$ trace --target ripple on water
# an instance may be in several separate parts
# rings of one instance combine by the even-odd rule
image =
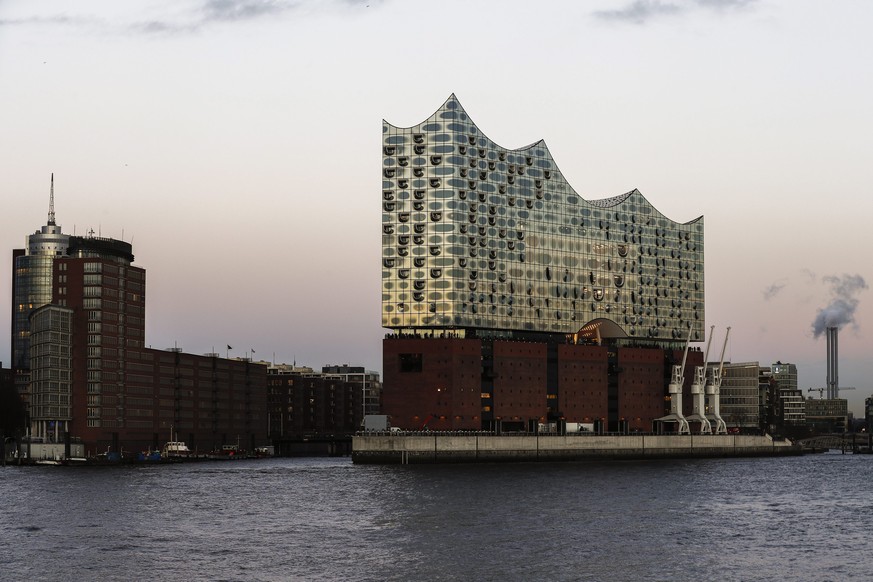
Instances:
[[[841,580],[867,577],[860,557],[873,550],[866,534],[873,525],[873,502],[862,493],[873,476],[873,457],[845,455],[823,455],[786,459],[741,459],[653,462],[385,467],[354,466],[346,459],[290,459],[89,470],[0,469],[0,482],[6,507],[0,513],[0,545],[17,549],[4,555],[4,568],[23,579],[64,580],[77,573],[79,578],[108,580],[151,579],[176,580],[529,580],[680,579],[767,580],[776,571],[781,579]]]

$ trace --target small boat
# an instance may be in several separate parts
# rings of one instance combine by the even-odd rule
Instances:
[[[161,451],[155,450],[150,450],[142,452],[137,455],[137,461],[144,462],[156,462],[161,461],[162,458]]]
[[[188,457],[191,453],[185,442],[179,441],[170,441],[165,444],[160,456],[167,458],[180,457]]]
[[[161,456],[165,458],[178,458],[187,457],[192,454],[185,442],[177,440],[178,435],[174,434],[173,427],[171,424],[170,431],[170,440],[164,446],[161,452]]]

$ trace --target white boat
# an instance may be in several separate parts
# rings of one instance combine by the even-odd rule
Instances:
[[[185,442],[176,440],[179,436],[174,433],[172,425],[170,428],[170,440],[164,446],[161,453],[163,458],[182,457],[188,457],[191,453]]]
[[[175,457],[188,457],[191,453],[185,442],[179,441],[169,441],[164,446],[162,453],[162,457],[168,458]]]

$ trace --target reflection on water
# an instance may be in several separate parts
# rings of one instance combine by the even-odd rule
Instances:
[[[866,532],[873,531],[873,504],[867,492],[873,472],[873,456],[829,454],[794,458],[452,466],[353,466],[348,459],[282,459],[118,468],[0,467],[0,546],[4,549],[3,571],[15,579],[312,580],[658,580],[682,579],[757,580],[785,579],[836,580],[868,578],[864,557],[873,547]]]

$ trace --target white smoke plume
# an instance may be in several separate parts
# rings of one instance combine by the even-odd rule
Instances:
[[[841,328],[848,324],[855,324],[855,312],[859,302],[857,295],[862,291],[868,289],[868,285],[861,275],[844,275],[840,277],[836,276],[823,277],[822,281],[830,286],[831,296],[831,301],[826,307],[819,309],[812,325],[813,331],[816,338],[825,332],[826,328],[831,327]]]

